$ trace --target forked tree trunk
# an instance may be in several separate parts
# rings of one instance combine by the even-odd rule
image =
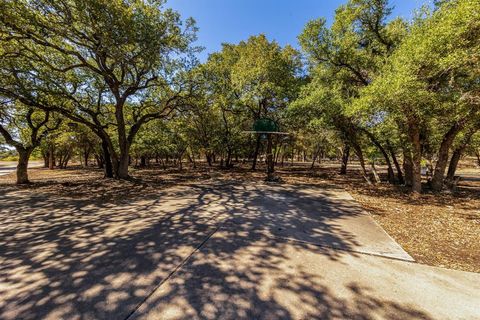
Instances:
[[[384,158],[387,165],[387,170],[388,174],[387,175],[387,179],[389,183],[394,184],[395,182],[394,173],[392,165],[388,154],[381,144],[372,133],[365,129],[362,130],[365,132],[372,142],[378,149],[382,154]]]
[[[313,155],[312,158],[311,169],[314,169],[314,166],[320,152],[321,148],[321,146],[318,146],[316,150],[315,150]]]

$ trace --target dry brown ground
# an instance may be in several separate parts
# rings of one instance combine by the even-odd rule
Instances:
[[[430,265],[475,272],[480,272],[480,179],[461,183],[456,191],[437,194],[427,192],[418,196],[411,195],[402,187],[383,184],[368,187],[355,169],[345,176],[337,175],[336,165],[330,164],[311,170],[306,166],[298,164],[294,166],[279,167],[277,173],[285,183],[325,186],[338,185],[349,191],[352,195],[405,250],[419,262]],[[188,169],[181,171],[174,169],[153,169],[132,170],[133,181],[119,181],[103,179],[100,170],[75,168],[66,170],[31,169],[30,176],[34,184],[24,187],[13,186],[13,175],[0,176],[0,200],[3,191],[19,188],[33,188],[40,192],[95,200],[116,202],[145,196],[172,185],[210,179],[256,181],[263,179],[264,175],[261,171],[252,172],[245,168],[238,168],[227,171],[219,170],[211,171],[204,167],[197,169]],[[461,169],[480,178],[480,170],[465,164]]]

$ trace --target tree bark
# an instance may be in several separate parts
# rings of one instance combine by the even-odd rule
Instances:
[[[412,186],[413,176],[413,162],[410,151],[404,150],[403,151],[403,170],[405,174],[405,183],[404,181],[405,186],[410,187]]]
[[[340,172],[341,175],[345,175],[347,173],[347,169],[350,153],[350,146],[347,144],[345,144],[342,154],[342,163],[341,167]]]
[[[51,144],[49,147],[49,169],[52,170],[54,169],[55,165],[55,159],[54,150],[54,146]]]
[[[410,137],[412,145],[412,184],[411,188],[412,192],[417,193],[422,193],[422,186],[421,165],[422,155],[421,148],[420,131],[417,125],[412,125],[410,129]]]
[[[31,150],[27,149],[23,149],[17,148],[17,149],[19,156],[16,173],[16,183],[19,184],[27,184],[29,183],[28,172],[28,165],[29,159],[31,152]]]

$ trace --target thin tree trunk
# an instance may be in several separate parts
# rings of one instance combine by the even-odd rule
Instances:
[[[256,141],[256,145],[253,157],[253,161],[252,165],[251,170],[256,170],[257,160],[260,147],[261,143],[261,138],[259,134]]]
[[[398,183],[402,185],[403,183],[404,185],[404,179],[403,175],[402,170],[396,156],[395,151],[389,142],[387,142],[387,146],[389,150],[392,160],[397,171],[397,175]]]
[[[268,138],[267,145],[267,181],[273,181],[274,179],[274,163],[272,146],[273,144],[272,139],[272,135],[270,134],[266,134],[268,135],[267,140]]]
[[[372,183],[368,175],[368,173],[366,169],[365,162],[361,148],[358,144],[354,143],[353,146],[355,153],[359,159],[360,165],[361,165],[362,173],[363,177],[367,183],[368,184],[372,184]]]
[[[457,167],[463,153],[469,144],[473,136],[473,135],[479,130],[475,127],[467,131],[461,143],[454,151],[451,158],[448,169],[446,179],[446,181],[452,182],[454,179]]]
[[[388,154],[385,149],[371,132],[365,129],[362,129],[363,132],[365,132],[372,142],[379,150],[382,154],[386,162],[388,168],[388,172],[387,179],[389,183],[394,184],[395,182],[394,173],[392,165]]]
[[[311,169],[314,169],[314,166],[318,156],[320,152],[321,146],[318,146],[316,150],[314,152],[312,159]]]
[[[381,181],[381,180],[376,169],[374,161],[371,162],[371,167],[374,178],[376,182],[376,183],[380,183]]]

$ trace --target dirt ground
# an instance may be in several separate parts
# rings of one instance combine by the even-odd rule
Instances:
[[[336,185],[346,189],[403,248],[418,262],[430,265],[480,273],[480,170],[467,163],[461,166],[460,171],[468,176],[468,180],[462,181],[455,191],[445,191],[439,194],[428,192],[418,196],[413,196],[404,188],[383,183],[368,187],[353,165],[346,176],[337,174],[337,164],[331,163],[323,164],[311,171],[308,164],[297,164],[293,166],[277,167],[277,175],[283,179],[281,183],[326,186]],[[203,181],[212,179],[242,181],[261,181],[265,177],[261,168],[254,173],[245,166],[238,165],[233,170],[212,170],[204,166],[179,170],[174,168],[164,169],[158,168],[132,169],[132,181],[117,181],[109,179],[102,179],[102,171],[94,169],[85,169],[77,167],[64,170],[30,169],[30,178],[33,184],[25,187],[13,186],[14,178],[13,174],[0,177],[0,200],[4,191],[20,188],[34,188],[37,192],[57,194],[74,198],[114,202],[129,199],[138,199],[173,185]]]

